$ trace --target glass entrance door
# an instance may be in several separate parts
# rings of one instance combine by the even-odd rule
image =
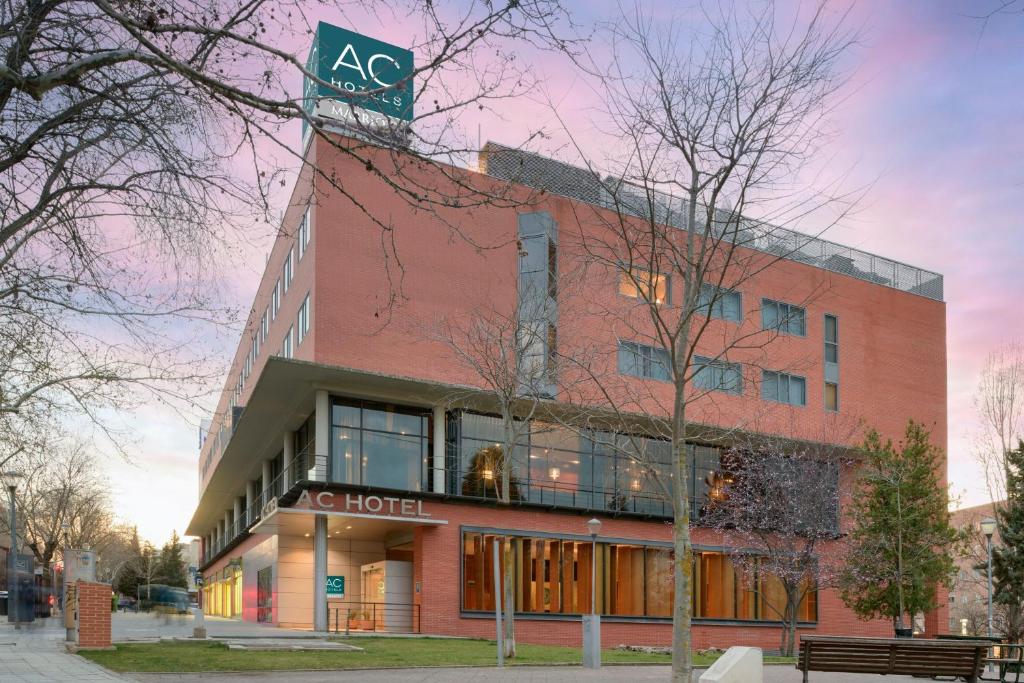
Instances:
[[[257,622],[268,623],[272,621],[272,567],[267,567],[257,571]]]

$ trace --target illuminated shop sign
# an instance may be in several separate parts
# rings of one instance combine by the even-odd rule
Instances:
[[[410,122],[413,117],[413,81],[414,59],[411,51],[320,21],[307,59],[306,68],[324,83],[305,77],[303,106],[311,115],[349,122],[355,122],[368,127],[387,127],[399,122]]]
[[[345,593],[345,576],[328,576],[326,580],[326,591],[327,597],[344,597]]]
[[[315,510],[325,510],[358,514],[375,514],[416,518],[427,518],[431,516],[423,507],[423,500],[384,496],[349,493],[315,492],[305,490],[299,496],[294,507]]]

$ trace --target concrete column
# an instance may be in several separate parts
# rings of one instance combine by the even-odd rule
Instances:
[[[270,460],[265,460],[262,465],[262,490],[260,498],[260,504],[261,508],[269,502],[269,493],[268,489],[271,483],[272,477],[272,464]]]
[[[445,471],[446,455],[445,432],[445,411],[443,406],[434,406],[433,411],[433,485],[432,490],[436,493],[445,493]]]
[[[326,480],[328,468],[327,464],[329,452],[330,426],[330,402],[328,392],[324,390],[317,390],[315,401],[315,435],[314,452],[316,456],[315,462],[317,479]]]
[[[327,529],[327,515],[319,514],[314,516],[314,590],[313,594],[314,604],[314,631],[326,631],[328,627],[327,596],[326,587],[327,575],[327,544],[328,540]]]
[[[238,525],[238,530],[241,530],[241,527],[246,526],[239,521],[243,519],[242,514],[242,498],[236,497],[234,501],[233,511],[233,515],[236,525]]]
[[[246,485],[245,504],[246,514],[247,518],[246,523],[251,525],[255,520],[254,516],[251,520],[250,518],[252,506],[256,499],[255,480],[248,480]]]
[[[295,443],[294,432],[290,431],[285,431],[283,435],[283,470],[286,474],[285,484],[283,490],[290,488],[291,483],[297,480],[296,473],[291,471],[291,466],[294,459],[294,445]]]
[[[231,511],[226,511],[224,518],[225,542],[231,539],[234,535],[232,527]]]

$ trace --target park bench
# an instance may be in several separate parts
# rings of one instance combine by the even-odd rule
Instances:
[[[992,652],[986,657],[984,661],[996,668],[998,678],[980,677],[981,681],[998,681],[1002,683],[1009,683],[1012,675],[1014,683],[1020,683],[1021,676],[1024,671],[1024,645],[1018,644],[999,644],[993,648]]]
[[[974,683],[979,680],[990,643],[985,641],[932,640],[908,638],[890,639],[808,635],[801,637],[797,669],[803,672],[803,682],[807,683],[809,671],[928,676],[950,676]]]

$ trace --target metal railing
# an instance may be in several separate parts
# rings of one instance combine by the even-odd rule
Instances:
[[[538,155],[490,143],[484,149],[485,173],[495,178],[528,186],[623,214],[647,219],[652,213],[656,222],[685,230],[686,202],[680,198],[655,190],[650,192],[612,177],[601,178],[591,171]],[[740,218],[722,212],[722,223],[729,225],[729,234],[736,230],[735,241],[743,246],[816,267],[940,301],[943,301],[943,275],[826,240],[763,222]]]
[[[420,605],[408,603],[396,603],[361,601],[334,601],[328,600],[328,630],[335,633],[365,632],[420,633]]]

